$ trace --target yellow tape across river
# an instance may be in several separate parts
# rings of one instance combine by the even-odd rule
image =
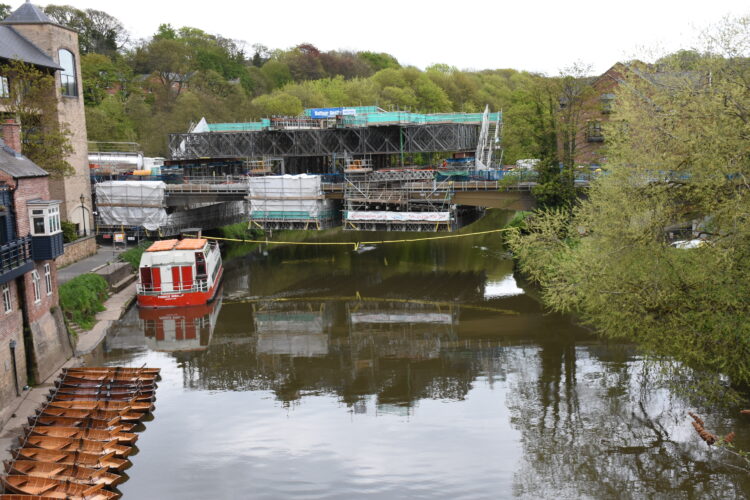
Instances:
[[[503,232],[512,230],[515,228],[503,228],[470,233],[446,235],[440,236],[391,240],[366,241],[356,242],[301,242],[285,241],[261,240],[240,239],[230,238],[201,236],[204,238],[212,240],[242,243],[252,243],[274,245],[338,246],[351,246],[355,251],[365,245],[390,244],[398,244],[425,241],[459,238],[475,236]],[[196,237],[196,235],[185,235],[187,236]]]

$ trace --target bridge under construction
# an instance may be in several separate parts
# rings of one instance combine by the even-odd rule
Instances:
[[[95,184],[100,233],[141,231],[145,235],[174,235],[189,227],[210,228],[241,221],[266,230],[281,229],[314,230],[343,225],[345,230],[368,231],[453,231],[480,216],[484,207],[525,209],[534,205],[529,192],[533,182],[518,172],[507,172],[501,168],[501,112],[424,114],[386,111],[373,107],[309,109],[300,117],[275,117],[258,122],[209,124],[203,119],[187,133],[169,135],[170,158],[159,171],[127,180],[116,176]],[[514,182],[508,182],[509,173],[515,175]],[[143,189],[152,182],[155,189]],[[421,167],[408,167],[419,161]]]

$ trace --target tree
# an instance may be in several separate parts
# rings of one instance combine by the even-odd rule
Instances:
[[[593,184],[587,197],[574,211],[544,211],[529,221],[526,234],[516,233],[509,240],[523,271],[542,285],[546,303],[557,311],[574,311],[582,320],[607,337],[634,340],[651,353],[674,356],[683,363],[723,373],[739,384],[750,383],[750,222],[750,26],[748,17],[727,21],[706,36],[705,56],[694,63],[694,71],[686,73],[678,66],[667,72],[634,65],[618,89],[611,124],[605,130],[609,143],[607,174]],[[692,250],[670,247],[669,232],[680,226],[689,227],[696,223],[708,242]]]
[[[8,114],[14,117],[21,125],[24,154],[55,178],[68,176],[74,173],[74,168],[64,159],[73,152],[70,140],[70,132],[66,125],[60,125],[57,121],[57,95],[54,76],[21,61],[12,61],[8,64],[0,67],[0,73],[7,77],[11,85],[9,97],[0,99]]]
[[[60,24],[78,32],[79,38],[79,49],[81,54],[96,53],[112,56],[116,55],[119,50],[123,48],[129,39],[129,34],[119,20],[105,12],[94,9],[81,10],[67,5],[49,5],[43,10],[51,19]]]
[[[10,5],[6,4],[0,4],[0,20],[5,19],[12,11],[12,9]]]

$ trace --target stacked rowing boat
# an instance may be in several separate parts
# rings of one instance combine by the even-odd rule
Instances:
[[[128,458],[139,435],[133,432],[140,421],[154,410],[155,392],[159,369],[110,367],[65,368],[44,403],[29,420],[29,425],[24,427],[24,434],[19,439],[19,447],[13,450],[13,460],[4,462],[7,475],[0,479],[5,494],[0,494],[0,500],[18,500],[36,498],[53,498],[75,500],[95,500],[116,499],[121,495],[111,489],[124,479],[118,474],[130,465]]]

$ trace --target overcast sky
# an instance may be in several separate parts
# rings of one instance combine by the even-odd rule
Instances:
[[[249,45],[261,43],[271,48],[287,48],[307,41],[322,50],[341,49],[389,52],[402,63],[424,68],[434,63],[444,63],[464,69],[511,68],[555,74],[576,60],[591,64],[595,73],[601,73],[617,61],[638,56],[646,60],[643,49],[671,50],[693,47],[698,32],[727,15],[750,15],[750,0],[633,0],[622,2],[583,0],[431,0],[427,1],[387,0],[364,1],[360,0],[266,0],[262,1],[194,0],[62,0],[56,3],[103,10],[120,19],[136,39],[151,36],[162,22],[176,27],[192,26],[230,38],[246,41]],[[15,7],[21,3],[5,0]]]

